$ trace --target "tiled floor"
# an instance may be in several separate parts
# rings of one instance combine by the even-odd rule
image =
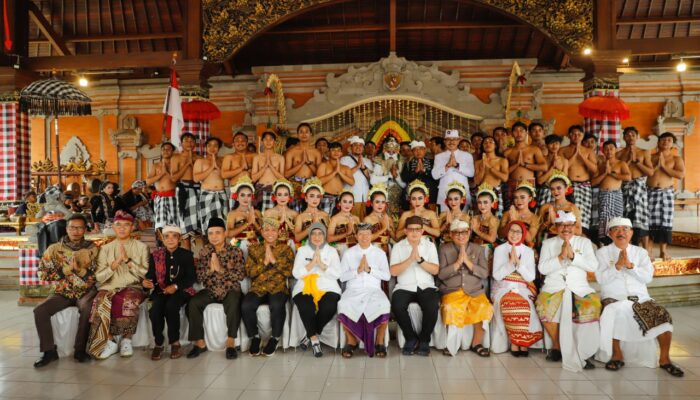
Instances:
[[[139,351],[130,359],[113,358],[106,361],[77,364],[71,359],[63,359],[41,370],[34,370],[31,365],[38,355],[37,342],[31,308],[15,306],[17,293],[0,291],[0,398],[63,399],[203,399],[331,399],[335,400],[350,399],[494,399],[505,400],[528,399],[570,399],[574,400],[620,399],[639,400],[662,399],[700,399],[700,306],[671,309],[675,324],[673,357],[686,371],[686,378],[676,379],[656,369],[626,367],[618,373],[605,371],[599,363],[597,370],[576,374],[562,370],[558,364],[547,363],[540,352],[527,359],[516,359],[507,354],[482,359],[473,354],[460,353],[457,357],[446,357],[434,350],[430,358],[401,356],[393,341],[387,359],[370,359],[360,353],[350,360],[345,360],[328,349],[323,359],[314,359],[309,352],[279,352],[271,358],[251,357],[246,354],[234,361],[226,361],[222,353],[208,353],[195,360],[174,360],[150,361],[148,351]]]

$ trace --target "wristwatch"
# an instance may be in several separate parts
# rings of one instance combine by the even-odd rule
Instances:
[[[422,264],[425,260],[422,256],[417,262],[418,264]]]

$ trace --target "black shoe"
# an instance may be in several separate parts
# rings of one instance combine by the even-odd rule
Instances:
[[[583,368],[585,370],[590,370],[595,369],[595,366],[592,361],[592,358],[585,360],[585,364]]]
[[[418,343],[417,340],[413,339],[411,340],[406,341],[403,347],[402,352],[403,355],[413,355],[415,350]]]
[[[45,366],[54,361],[58,360],[59,358],[58,354],[56,350],[52,350],[43,353],[42,357],[33,364],[35,368],[40,368]]]
[[[520,350],[519,352],[519,356],[522,357],[528,357],[529,355],[529,350]]]
[[[317,340],[314,344],[314,342],[311,342],[311,346],[313,354],[315,358],[319,358],[323,356],[323,353],[320,341]]]
[[[429,342],[420,342],[417,349],[413,352],[417,355],[422,356],[429,356],[430,352],[430,349]]]
[[[557,349],[551,349],[550,351],[549,349],[547,356],[546,355],[546,360],[552,362],[558,362],[562,360],[561,350]]]
[[[261,340],[259,336],[257,336],[252,338],[251,343],[249,350],[249,352],[251,356],[255,356],[260,355],[261,351],[260,347],[261,345]]]
[[[187,355],[187,359],[192,359],[197,357],[201,354],[207,352],[207,350],[208,350],[206,346],[202,348],[196,345],[193,345],[191,350]]]
[[[268,357],[273,355],[276,351],[276,350],[278,343],[278,339],[271,337],[266,344],[263,350],[263,355],[268,356]]]
[[[227,347],[225,352],[226,356],[226,359],[232,360],[237,358],[237,354],[238,356],[236,349],[233,347]]]
[[[299,344],[299,348],[303,351],[305,351],[310,347],[311,343],[309,338],[305,336],[304,337]]]
[[[512,350],[511,348],[510,353],[512,356],[517,358],[521,356],[521,352],[518,350]]]
[[[90,357],[89,356],[85,351],[76,351],[73,356],[76,361],[80,363],[83,363],[89,360]]]

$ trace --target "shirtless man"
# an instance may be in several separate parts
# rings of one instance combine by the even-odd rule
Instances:
[[[636,147],[636,143],[639,136],[637,129],[634,127],[626,127],[623,131],[623,139],[626,143],[626,147],[617,152],[617,158],[623,161],[627,162],[632,175],[631,180],[627,182],[623,182],[622,188],[625,205],[624,216],[632,221],[634,233],[632,243],[646,248],[648,243],[650,211],[649,213],[647,190],[647,178],[654,173],[654,169],[652,165],[650,151]]]
[[[508,179],[508,161],[504,158],[496,155],[497,144],[493,137],[488,136],[482,139],[481,149],[483,150],[481,159],[476,161],[475,166],[475,172],[474,181],[476,188],[485,183],[492,188],[497,196],[498,207],[495,213],[499,219],[502,215],[503,209],[503,198],[500,185]]]
[[[539,148],[544,156],[548,156],[548,149],[545,142],[545,131],[543,125],[539,122],[532,122],[528,127],[528,131],[532,141],[531,144]]]
[[[677,138],[670,132],[665,132],[659,136],[657,153],[651,156],[653,172],[647,180],[649,208],[651,212],[650,224],[650,233],[647,248],[648,254],[652,257],[654,241],[660,243],[660,257],[664,260],[671,260],[666,247],[671,241],[674,208],[673,199],[673,179],[683,179],[685,175],[685,166],[682,158],[673,153],[673,148]]]
[[[176,181],[171,174],[172,166],[171,160],[175,149],[174,145],[168,142],[164,142],[161,146],[161,161],[153,165],[153,167],[146,180],[146,185],[151,185],[155,184],[156,189],[154,203],[154,209],[155,229],[159,230],[168,225],[177,225],[178,221],[177,215],[177,207],[175,193],[175,185]]]
[[[311,127],[308,123],[301,123],[297,128],[297,136],[299,140],[299,144],[288,150],[285,156],[285,177],[291,181],[294,186],[293,201],[290,206],[298,212],[300,212],[304,202],[300,200],[301,188],[306,179],[316,175],[318,166],[322,160],[321,154],[313,145],[311,141],[312,132]]]
[[[504,155],[508,162],[509,167],[508,192],[505,201],[504,209],[508,208],[517,185],[524,181],[528,182],[534,187],[536,183],[535,172],[544,172],[547,168],[546,161],[539,147],[527,144],[527,128],[525,124],[518,121],[513,124],[512,128],[512,132],[515,142],[515,146],[507,150]]]
[[[248,153],[248,138],[246,134],[239,131],[233,136],[233,144],[235,151],[233,154],[229,154],[224,157],[223,160],[221,172],[221,176],[229,181],[229,186],[233,187],[240,178],[244,176],[250,177],[251,170],[255,153]]]
[[[256,193],[255,206],[262,212],[275,206],[272,200],[273,191],[272,189],[275,181],[284,178],[285,164],[285,158],[273,150],[276,142],[276,134],[272,131],[266,131],[262,133],[261,141],[263,146],[263,152],[255,156],[252,163],[252,179],[255,184],[255,195]]]
[[[205,157],[196,160],[194,166],[194,180],[201,183],[201,189],[198,208],[198,214],[200,226],[204,227],[208,226],[209,218],[218,217],[224,220],[227,215],[229,206],[224,184],[224,180],[221,174],[222,162],[222,158],[217,156],[222,143],[220,139],[212,137],[207,140],[205,147],[206,153]]]
[[[497,127],[492,130],[492,135],[496,141],[498,150],[497,153],[503,155],[507,149],[507,142],[508,132],[505,127]]]
[[[626,162],[620,160],[616,158],[617,147],[614,140],[608,140],[603,145],[603,152],[605,160],[598,165],[598,175],[591,180],[593,185],[599,187],[599,209],[598,238],[601,243],[609,244],[611,240],[607,235],[607,225],[610,220],[617,217],[622,217],[624,210],[624,202],[621,188],[623,182],[631,180],[631,174],[628,166]]]
[[[540,207],[555,200],[554,199],[549,188],[548,182],[552,174],[555,170],[563,172],[568,178],[568,160],[560,155],[561,145],[563,138],[555,134],[550,134],[544,139],[547,150],[547,154],[545,157],[547,164],[547,169],[543,172],[537,173],[538,196],[537,200]]]
[[[183,247],[187,249],[191,249],[190,238],[201,233],[201,229],[199,223],[197,210],[200,190],[200,184],[194,181],[193,176],[193,168],[195,161],[200,157],[193,152],[197,143],[194,135],[190,133],[186,133],[181,136],[181,143],[182,151],[178,154],[173,155],[171,163],[173,180],[177,182],[176,189],[176,196],[178,223],[182,232],[181,238]]]
[[[591,225],[592,207],[592,193],[590,181],[592,176],[597,175],[597,156],[592,150],[582,145],[584,135],[582,126],[578,125],[574,125],[569,128],[568,133],[570,144],[560,150],[560,155],[567,159],[569,163],[568,175],[572,183],[574,191],[574,203],[581,211],[581,224],[585,234],[588,235],[588,231]]]
[[[352,169],[340,163],[340,159],[342,156],[342,145],[338,142],[333,142],[329,144],[329,160],[320,164],[318,170],[318,176],[323,186],[324,194],[319,208],[330,216],[335,207],[335,203],[337,198],[343,190],[345,184],[353,186],[355,182]]]

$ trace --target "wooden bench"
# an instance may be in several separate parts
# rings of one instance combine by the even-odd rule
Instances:
[[[682,199],[675,199],[674,201],[674,205],[676,206],[680,206],[682,210],[683,209],[687,206],[695,206],[696,208],[696,214],[700,215],[700,198],[684,198]]]

